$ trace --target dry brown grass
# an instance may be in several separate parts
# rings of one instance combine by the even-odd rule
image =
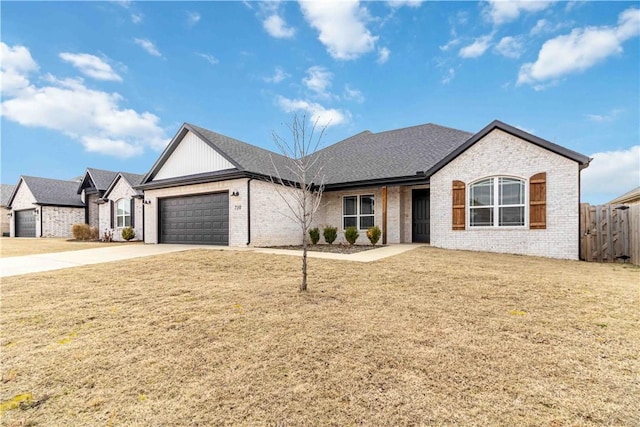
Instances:
[[[639,267],[593,264],[514,256],[420,248],[373,264],[310,259],[310,292],[298,294],[299,258],[223,251],[193,251],[123,262],[3,279],[1,324],[2,376],[0,399],[15,407],[4,412],[5,425],[451,425],[639,425],[640,366]]]
[[[104,247],[111,245],[126,244],[117,242],[111,243],[88,241],[78,241],[61,238],[0,238],[0,257],[8,257],[70,251],[95,248]],[[133,243],[125,243],[128,244],[135,244]]]

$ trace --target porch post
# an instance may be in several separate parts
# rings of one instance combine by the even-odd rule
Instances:
[[[382,243],[383,245],[387,244],[387,187],[383,185],[382,190]]]

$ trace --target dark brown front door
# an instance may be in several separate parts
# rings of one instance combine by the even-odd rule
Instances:
[[[429,243],[430,241],[430,189],[412,190],[412,242]]]

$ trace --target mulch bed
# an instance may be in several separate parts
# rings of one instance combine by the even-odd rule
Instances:
[[[370,245],[356,245],[334,244],[330,245],[326,244],[322,244],[320,245],[309,245],[307,249],[314,252],[323,252],[345,254],[351,254],[378,248],[382,247],[387,245],[378,245],[374,246]],[[267,248],[274,249],[299,250],[302,250],[302,245],[293,245],[289,246],[271,246]]]

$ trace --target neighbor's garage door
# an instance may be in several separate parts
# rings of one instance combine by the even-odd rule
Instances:
[[[229,221],[229,204],[228,193],[218,193],[160,199],[159,204],[159,243],[198,244],[228,245]]]
[[[36,222],[35,209],[28,209],[30,210],[15,211],[15,237],[36,237]]]

